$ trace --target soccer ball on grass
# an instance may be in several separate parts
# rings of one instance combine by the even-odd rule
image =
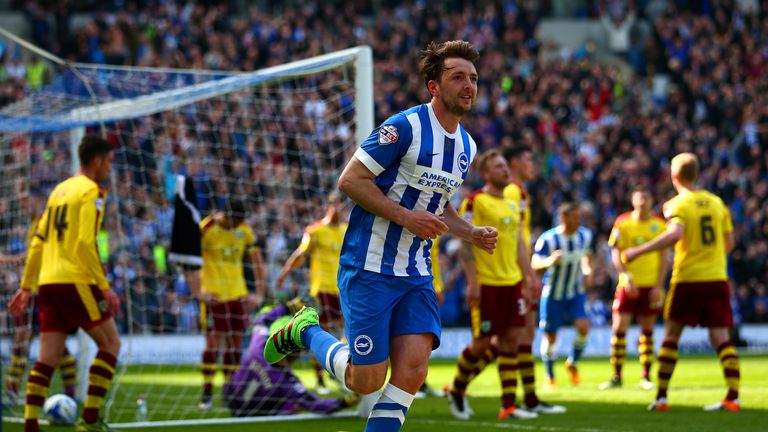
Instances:
[[[64,394],[56,394],[49,397],[45,402],[43,406],[43,415],[51,422],[55,424],[69,425],[74,424],[77,418],[78,408],[77,402],[70,397]]]

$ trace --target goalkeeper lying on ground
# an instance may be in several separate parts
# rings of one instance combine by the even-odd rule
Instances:
[[[292,372],[291,364],[298,356],[289,356],[274,365],[270,365],[263,357],[264,346],[270,333],[286,324],[291,319],[291,312],[286,305],[282,304],[257,316],[247,353],[243,358],[239,368],[224,386],[224,395],[234,416],[256,416],[293,414],[303,410],[325,414],[332,413],[355,404],[358,400],[356,395],[335,399],[324,399],[309,391]]]

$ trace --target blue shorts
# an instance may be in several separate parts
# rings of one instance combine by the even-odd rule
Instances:
[[[438,303],[433,289],[431,276],[415,276],[402,277],[380,274],[349,266],[339,265],[338,281],[342,311],[345,319],[345,333],[350,345],[350,351],[352,364],[375,364],[384,361],[389,357],[390,341],[393,336],[430,333],[434,335],[433,350],[440,345],[441,328]]]
[[[582,318],[587,318],[586,308],[585,310],[586,297],[584,293],[576,294],[572,299],[555,300],[548,296],[542,297],[540,304],[540,315],[539,328],[543,329],[545,333],[554,333],[569,319],[572,321]]]

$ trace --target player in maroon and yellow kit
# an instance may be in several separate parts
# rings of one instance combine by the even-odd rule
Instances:
[[[651,213],[652,198],[648,190],[642,187],[634,189],[631,196],[633,211],[621,214],[616,220],[609,238],[609,244],[612,249],[612,261],[619,275],[619,279],[613,304],[611,351],[610,361],[614,371],[613,378],[599,386],[600,390],[622,387],[622,367],[624,362],[626,346],[626,332],[635,314],[642,331],[638,341],[638,347],[642,369],[641,388],[649,390],[654,387],[649,377],[654,352],[653,329],[656,318],[661,313],[663,305],[663,289],[668,269],[667,253],[663,250],[645,254],[629,264],[621,261],[621,251],[629,247],[640,245],[657,237],[665,230],[665,221]]]
[[[32,296],[24,313],[14,316],[14,329],[10,362],[6,384],[6,403],[15,404],[27,366],[31,339],[35,330],[39,330],[39,310],[36,297]],[[71,397],[75,398],[76,374],[76,366],[75,359],[65,347],[58,366],[59,366],[64,387],[64,393]],[[45,204],[42,196],[35,196],[31,205],[33,217],[27,232],[26,246],[30,247],[35,236],[40,216]],[[26,253],[14,255],[0,255],[0,263],[20,263],[24,261]],[[33,292],[37,290],[37,281],[33,281],[30,288]]]
[[[41,407],[48,394],[51,376],[63,352],[67,333],[79,327],[84,329],[95,341],[99,350],[90,368],[88,394],[77,430],[84,432],[110,430],[99,420],[99,409],[110,386],[120,347],[120,340],[113,316],[119,309],[119,300],[107,281],[98,255],[95,235],[101,227],[105,205],[105,191],[98,186],[107,179],[112,166],[113,148],[107,141],[95,136],[85,136],[79,146],[78,153],[81,166],[80,174],[72,177],[57,185],[51,193],[29,250],[20,290],[16,293],[8,308],[15,317],[23,313],[28,304],[35,282],[39,283],[38,298],[40,309],[40,353],[27,381],[27,396],[25,412],[25,432],[37,432]]]
[[[729,330],[733,322],[730,301],[730,289],[727,279],[727,255],[734,245],[732,220],[728,209],[719,197],[707,191],[695,188],[700,166],[696,157],[693,153],[680,153],[671,160],[671,171],[672,183],[679,194],[664,205],[664,215],[668,222],[666,232],[651,241],[623,251],[626,262],[631,262],[643,254],[675,245],[675,253],[669,293],[665,304],[664,315],[666,321],[664,341],[659,354],[658,389],[655,401],[649,406],[649,410],[665,411],[669,409],[667,398],[667,388],[677,360],[678,341],[685,326],[701,325],[709,328],[710,341],[717,350],[723,370],[728,391],[723,401],[704,407],[707,411],[720,410],[735,412],[740,411],[739,394],[740,370],[738,356],[731,342]]]
[[[289,272],[302,264],[306,255],[310,255],[310,268],[309,272],[310,284],[310,295],[317,301],[320,325],[323,329],[340,338],[344,336],[344,321],[341,310],[337,280],[340,252],[347,226],[341,219],[344,205],[340,195],[332,192],[328,197],[328,206],[324,218],[313,223],[306,228],[301,243],[286,261],[276,281],[276,288],[281,289]],[[316,360],[314,363],[318,385],[318,394],[328,394],[329,390],[325,386],[323,375],[323,369]]]
[[[199,293],[193,293],[201,302],[201,322],[206,335],[206,346],[202,355],[201,370],[203,378],[202,396],[198,407],[202,410],[209,410],[212,405],[213,382],[219,357],[223,354],[223,371],[226,381],[238,369],[242,355],[242,339],[248,324],[247,311],[255,309],[263,302],[266,288],[264,281],[265,272],[260,250],[255,246],[255,235],[250,227],[244,223],[246,216],[245,204],[238,200],[232,200],[225,212],[217,212],[203,219],[200,224],[201,234],[201,246],[203,263],[200,275],[201,284]],[[248,293],[243,271],[244,257],[247,253],[253,270],[256,293]],[[196,290],[195,283],[191,287]]]
[[[517,355],[517,368],[524,392],[524,401],[526,410],[546,414],[557,414],[566,412],[566,408],[559,405],[553,405],[540,400],[535,392],[535,384],[534,359],[532,353],[532,346],[538,325],[538,307],[540,288],[537,275],[531,275],[531,283],[536,285],[532,291],[531,305],[528,309],[525,320],[525,329],[519,335]],[[525,187],[525,182],[533,180],[537,174],[531,147],[524,145],[517,145],[504,150],[503,155],[510,168],[510,182],[503,190],[504,198],[513,202],[520,211],[522,240],[530,257],[531,251],[531,216],[529,195]],[[492,343],[489,349],[484,352],[476,364],[474,370],[469,373],[470,377],[476,376],[497,357],[498,351],[496,339],[492,339]]]
[[[471,195],[461,204],[460,213],[465,219],[476,225],[496,227],[498,231],[498,245],[494,254],[481,253],[479,249],[468,243],[463,244],[461,259],[467,282],[466,302],[470,305],[473,339],[459,356],[455,378],[449,391],[450,411],[456,418],[469,419],[472,413],[467,404],[465,391],[477,363],[490,347],[492,337],[497,337],[498,351],[497,361],[502,393],[502,406],[497,417],[501,420],[511,417],[522,419],[535,418],[537,414],[515,406],[518,364],[517,353],[519,337],[524,330],[532,288],[527,285],[533,277],[533,270],[530,265],[528,251],[522,239],[520,209],[517,204],[504,198],[503,190],[509,183],[509,168],[507,162],[497,150],[489,150],[477,158],[478,168],[485,184],[482,189]]]
[[[538,319],[539,299],[541,291],[538,275],[533,274],[531,283],[536,286],[526,318],[525,330],[520,335],[518,350],[518,369],[524,392],[525,406],[527,410],[545,414],[558,414],[566,412],[566,408],[559,405],[554,405],[541,401],[536,394],[535,385],[534,359],[532,353],[532,347],[538,326]],[[532,149],[526,145],[517,145],[504,150],[504,156],[510,168],[510,183],[504,190],[505,198],[516,203],[521,212],[522,238],[528,253],[529,261],[532,252],[531,233],[531,221],[530,198],[524,183],[534,179],[536,175],[536,169]]]

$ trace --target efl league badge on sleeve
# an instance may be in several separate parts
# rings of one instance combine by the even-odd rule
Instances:
[[[383,125],[379,130],[379,136],[378,141],[380,145],[386,145],[396,143],[399,137],[397,129],[394,125]]]

